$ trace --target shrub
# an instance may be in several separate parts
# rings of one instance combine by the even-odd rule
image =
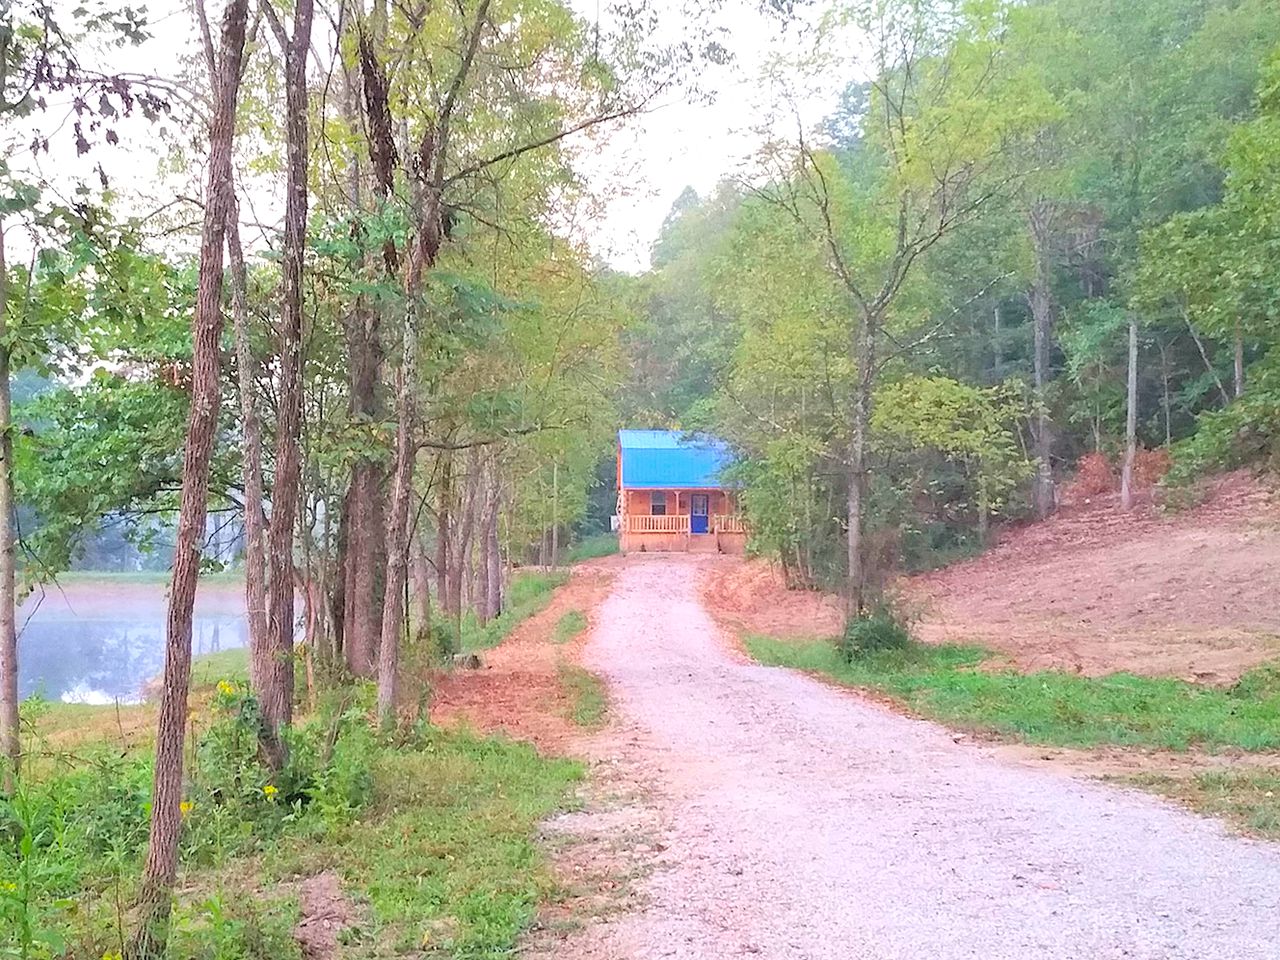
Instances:
[[[1112,492],[1117,489],[1117,475],[1106,455],[1100,452],[1092,452],[1082,456],[1077,463],[1075,474],[1064,490],[1064,498],[1074,502]]]
[[[914,644],[908,627],[888,608],[866,613],[848,622],[839,643],[842,656],[850,662],[865,656],[886,651],[897,651],[910,649]]]

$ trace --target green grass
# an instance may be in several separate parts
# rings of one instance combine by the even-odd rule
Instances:
[[[561,616],[556,625],[553,636],[553,642],[560,644],[567,643],[588,628],[588,622],[586,616],[579,610],[574,609],[567,612]]]
[[[213,686],[220,680],[243,682],[247,683],[249,678],[248,649],[243,647],[193,657],[191,683],[194,688]]]
[[[614,533],[599,533],[585,538],[571,545],[566,554],[566,559],[569,564],[578,563],[587,560],[612,555],[619,552],[619,546],[618,535]]]
[[[1246,768],[1199,773],[1189,778],[1159,774],[1142,775],[1131,780],[1137,785],[1185,803],[1199,812],[1224,818],[1244,831],[1272,839],[1280,839],[1280,770],[1254,770]]]
[[[575,665],[562,663],[559,668],[559,681],[571,700],[570,718],[577,725],[586,729],[597,729],[604,725],[607,708],[607,696],[603,682],[595,674]]]
[[[1173,679],[1150,678],[1120,673],[1094,679],[1055,671],[1022,674],[1008,669],[978,669],[990,654],[977,647],[913,645],[906,650],[867,654],[845,662],[831,641],[787,642],[759,636],[746,637],[747,649],[759,662],[825,674],[841,683],[885,694],[919,714],[960,728],[1040,744],[1077,747],[1116,745],[1182,750],[1192,748],[1258,751],[1280,749],[1280,669],[1274,666],[1255,669],[1230,689],[1204,687]]]
[[[566,804],[571,787],[584,773],[577,761],[543,758],[529,745],[508,740],[483,738],[464,732],[432,732],[421,749],[384,750],[374,765],[374,793],[378,800],[367,816],[335,837],[304,839],[283,848],[270,866],[280,878],[335,868],[357,900],[366,901],[367,921],[347,937],[345,957],[422,956],[472,959],[510,957],[517,938],[533,918],[539,905],[555,892],[555,883],[534,841],[537,823]]]
[[[343,958],[380,958],[397,955],[482,960],[510,957],[519,936],[557,887],[535,840],[538,822],[566,806],[584,769],[577,761],[542,757],[529,744],[434,728],[407,734],[393,742],[377,738],[357,709],[326,767],[302,781],[309,803],[283,779],[279,803],[240,783],[266,776],[256,765],[254,739],[249,736],[232,764],[208,739],[193,774],[192,807],[185,820],[171,955],[198,960],[263,957],[293,960],[301,955],[291,933],[299,917],[292,882],[330,869],[337,872],[358,919],[342,934]],[[128,905],[134,896],[145,848],[152,759],[148,749],[125,757],[109,743],[88,743],[27,781],[11,805],[0,799],[0,828],[39,831],[47,841],[24,853],[15,842],[0,842],[0,875],[14,884],[0,883],[0,956],[24,956],[21,929],[27,924],[49,943],[65,943],[68,956],[100,956],[118,951],[121,938],[116,898]],[[317,745],[331,730],[328,718],[310,725],[294,746],[302,763],[313,762]],[[236,728],[234,718],[221,728],[219,744]]]
[[[482,627],[471,613],[463,618],[461,650],[468,652],[491,648],[502,642],[520,623],[542,611],[549,604],[555,589],[567,582],[568,572],[519,571],[514,577],[506,598],[506,607],[501,615]]]

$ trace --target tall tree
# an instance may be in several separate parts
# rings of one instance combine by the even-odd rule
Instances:
[[[165,951],[177,865],[182,801],[185,734],[191,666],[192,619],[208,503],[209,475],[221,398],[219,381],[224,251],[227,221],[234,208],[232,152],[246,33],[248,0],[230,0],[224,12],[216,59],[208,137],[209,147],[196,305],[192,322],[194,339],[190,412],[183,458],[182,487],[166,626],[164,674],[158,718],[149,838],[138,902],[137,926],[127,948],[130,958],[161,957]]]
[[[294,686],[293,638],[295,621],[293,549],[301,482],[300,443],[303,383],[303,275],[308,203],[308,108],[306,76],[314,10],[314,0],[296,0],[291,34],[285,27],[269,0],[261,0],[261,7],[281,49],[284,63],[285,101],[286,199],[280,285],[281,318],[278,337],[279,369],[275,463],[268,542],[270,682],[259,691],[268,752],[276,768],[285,762],[281,729],[291,723]]]

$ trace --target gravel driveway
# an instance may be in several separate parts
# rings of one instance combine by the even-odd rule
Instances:
[[[586,648],[586,664],[607,679],[623,733],[612,740],[617,760],[645,771],[661,797],[667,863],[642,882],[645,906],[590,930],[560,955],[608,958],[872,958],[876,960],[1173,958],[1276,960],[1280,955],[1280,848],[1231,836],[1219,826],[1146,795],[1017,765],[927,722],[916,721],[793,672],[745,663],[732,650],[698,598],[702,560],[680,556],[638,556],[625,562]]]

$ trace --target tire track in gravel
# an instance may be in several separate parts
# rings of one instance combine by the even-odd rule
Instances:
[[[609,681],[618,730],[610,744],[613,762],[631,767],[652,782],[664,828],[665,862],[641,884],[641,908],[590,927],[559,946],[558,959],[737,958],[995,960],[1139,958],[1143,960],[1272,960],[1280,955],[1280,847],[1230,835],[1221,827],[1149,796],[1008,762],[980,745],[956,742],[948,731],[789,671],[742,662],[699,601],[698,581],[706,559],[671,555],[629,557],[603,606],[584,654],[586,665]]]

